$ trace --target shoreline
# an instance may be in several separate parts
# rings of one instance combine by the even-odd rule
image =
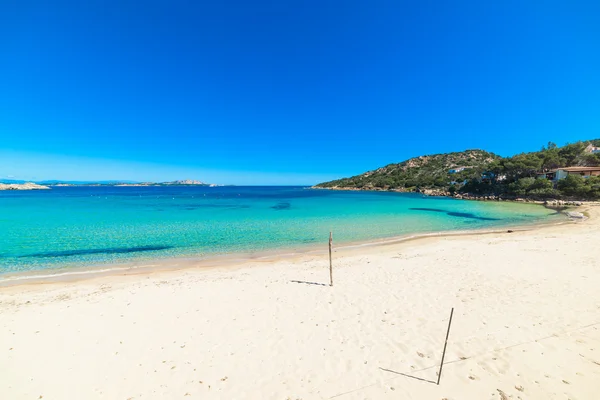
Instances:
[[[375,192],[402,193],[409,193],[420,194],[427,197],[439,197],[473,201],[494,202],[524,203],[542,205],[548,208],[553,209],[563,207],[575,207],[600,205],[600,201],[596,200],[561,199],[552,198],[542,199],[531,197],[522,197],[514,196],[504,197],[501,195],[488,194],[456,193],[453,194],[447,191],[440,189],[432,189],[428,188],[417,190],[410,190],[403,188],[384,188],[370,187],[366,188],[346,187],[323,187],[313,186],[308,189],[319,190],[344,191],[356,192],[354,191]]]
[[[102,399],[179,398],[228,399],[259,398],[288,399],[456,399],[475,400],[491,398],[537,399],[558,398],[594,399],[600,372],[600,349],[595,345],[600,339],[599,306],[600,261],[596,252],[600,228],[600,206],[582,209],[590,218],[581,221],[531,226],[521,230],[431,236],[373,245],[364,243],[336,250],[333,263],[333,286],[329,286],[329,268],[325,246],[320,252],[276,259],[259,258],[230,266],[112,274],[94,279],[49,282],[0,288],[0,370],[6,371],[0,397],[14,399]],[[440,385],[435,385],[451,307],[454,315]]]
[[[111,276],[129,276],[197,269],[240,268],[251,262],[273,263],[284,260],[292,260],[309,256],[321,256],[327,254],[326,241],[321,244],[308,244],[303,247],[294,247],[271,249],[253,252],[231,252],[223,254],[215,254],[202,257],[196,257],[192,255],[184,255],[172,257],[142,259],[117,263],[96,264],[78,267],[51,268],[0,274],[0,289],[26,285],[37,285],[53,283],[76,282]],[[369,240],[361,240],[346,242],[336,245],[334,236],[334,251],[341,256],[347,255],[358,249],[375,248],[434,238],[461,237],[506,233],[508,229],[512,232],[521,232],[530,231],[567,224],[579,224],[582,220],[575,220],[563,214],[561,220],[535,222],[530,224],[510,225],[499,227],[468,230],[455,230],[418,233],[413,233]],[[581,210],[582,206],[571,208],[575,210]]]

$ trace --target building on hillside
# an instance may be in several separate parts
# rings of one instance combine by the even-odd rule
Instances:
[[[471,168],[473,167],[463,166],[458,166],[449,170],[448,173],[452,174],[460,172],[465,170],[466,169]]]
[[[600,167],[566,167],[564,168],[560,168],[543,173],[537,175],[538,178],[545,178],[552,181],[557,181],[565,178],[569,175],[579,175],[585,178],[592,176],[600,176]]]
[[[551,171],[539,173],[537,174],[537,178],[542,178],[547,179],[551,181],[554,181],[556,177],[556,170],[551,170]]]
[[[589,144],[584,151],[587,153],[591,153],[593,154],[600,153],[600,147],[595,146],[591,144]]]
[[[585,177],[596,176],[600,176],[600,167],[568,167],[564,168],[560,168],[556,170],[555,180],[565,179],[564,178],[569,175],[579,175]]]
[[[493,172],[490,171],[482,173],[481,177],[481,181],[486,182],[490,182],[494,181],[499,182],[506,180],[506,175],[498,175]]]

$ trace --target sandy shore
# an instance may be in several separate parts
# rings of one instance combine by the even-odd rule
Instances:
[[[597,399],[600,386],[600,207],[590,208],[591,220],[518,232],[429,238],[382,246],[357,247],[334,253],[334,287],[328,287],[328,264],[324,252],[275,261],[252,261],[234,267],[208,268],[204,267],[129,275],[115,274],[79,281],[29,284],[0,288],[0,399],[140,399],[169,398],[236,399],[558,399]],[[451,306],[455,312],[440,386],[435,383]]]

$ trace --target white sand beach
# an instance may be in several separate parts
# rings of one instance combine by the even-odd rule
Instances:
[[[270,261],[255,261],[232,267],[199,268],[125,275],[121,273],[76,281],[23,284],[0,288],[0,399],[8,399],[273,399],[440,399],[565,399],[592,400],[600,397],[600,209],[591,207],[589,220],[516,232],[428,238],[394,244],[356,248],[334,252],[334,287],[330,287],[326,252]],[[451,307],[454,314],[440,386],[435,384]]]

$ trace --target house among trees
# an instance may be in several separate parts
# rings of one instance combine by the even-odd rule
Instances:
[[[587,153],[596,154],[600,154],[600,147],[596,146],[592,145],[594,144],[589,144],[585,149],[584,151]]]
[[[557,181],[565,178],[569,175],[578,175],[587,178],[591,176],[600,176],[600,167],[565,167],[549,171],[544,173],[538,174],[538,178],[545,178],[552,181]]]
[[[466,169],[471,168],[473,167],[463,166],[458,166],[453,168],[448,171],[449,174],[454,174],[465,170]]]

